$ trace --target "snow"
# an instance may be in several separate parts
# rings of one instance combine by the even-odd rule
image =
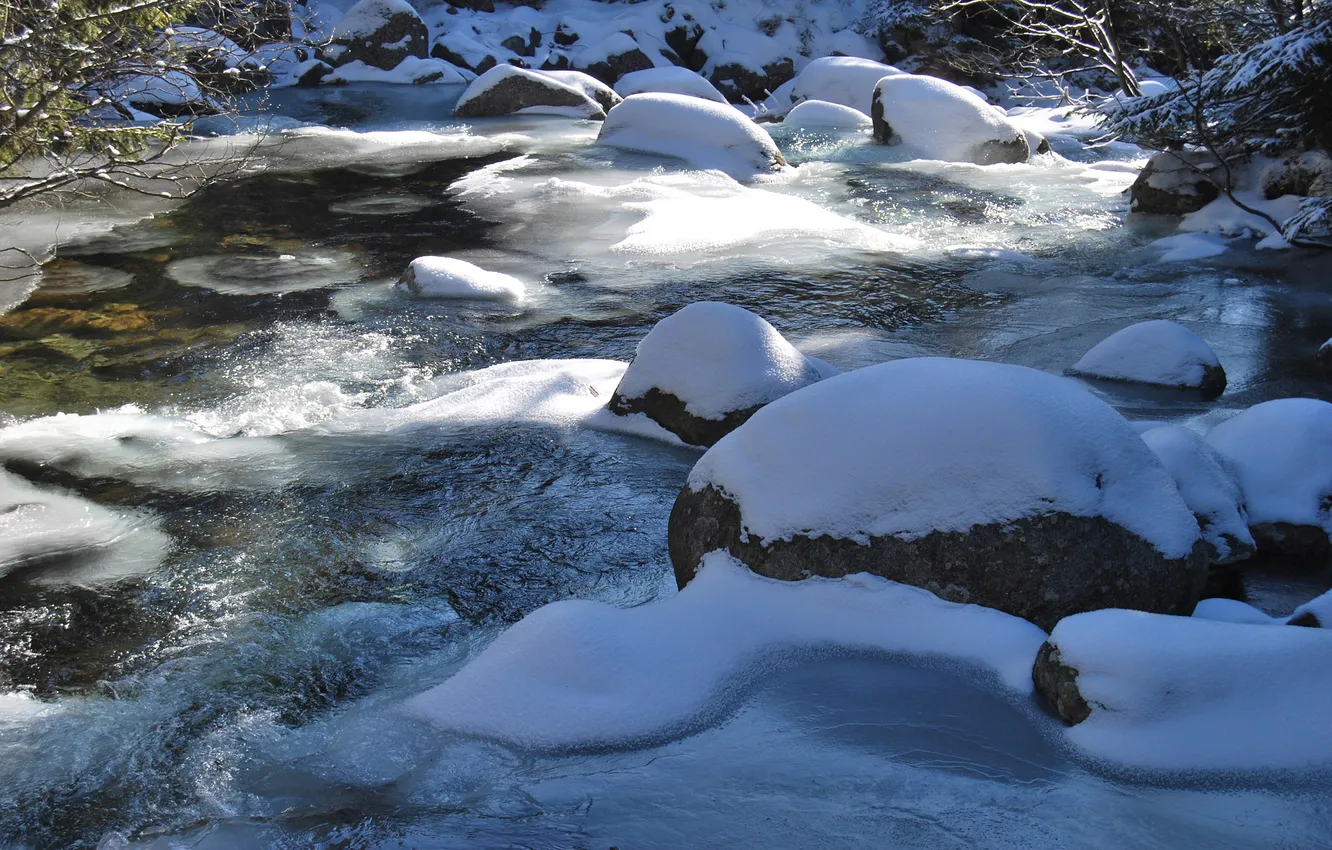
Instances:
[[[1325,768],[1332,759],[1332,737],[1327,728],[1326,707],[1332,698],[1332,634],[1327,630],[1242,624],[1111,609],[1080,614],[1061,620],[1049,639],[1059,650],[1061,662],[1079,671],[1077,688],[1093,709],[1090,718],[1066,731],[1068,739],[1087,754],[1111,762],[1156,769],[1226,770],[1298,768]]]
[[[679,94],[645,93],[630,96],[610,111],[598,137],[598,143],[613,147],[679,158],[696,167],[720,170],[739,179],[784,168],[784,160],[770,135],[732,107]]]
[[[614,90],[623,97],[644,93],[669,93],[690,96],[725,104],[729,102],[708,80],[696,73],[685,68],[669,67],[647,69],[626,74],[615,85]]]
[[[435,256],[415,258],[404,274],[401,282],[415,295],[437,298],[460,298],[517,301],[523,300],[525,290],[522,282],[510,275],[486,270],[466,261],[454,258]]]
[[[844,56],[819,58],[811,62],[796,76],[789,90],[791,101],[820,100],[853,108],[870,116],[875,86],[882,78],[904,73],[897,68],[870,60]],[[769,101],[770,108],[778,112],[785,112],[788,106],[779,102],[780,89]]]
[[[1262,237],[1281,237],[1266,219],[1241,209],[1224,194],[1201,209],[1183,216],[1178,227],[1181,233],[1215,234],[1224,237],[1264,238]],[[1247,206],[1262,211],[1280,223],[1297,214],[1303,199],[1298,196],[1286,195],[1276,199],[1267,200],[1257,191],[1235,191],[1236,197]],[[1286,247],[1282,244],[1272,247]]]
[[[392,70],[385,70],[366,64],[359,60],[342,65],[324,79],[324,83],[365,82],[395,84],[415,84],[419,80],[438,74],[440,78],[429,81],[436,84],[466,84],[475,79],[475,75],[442,60],[430,58],[424,59],[408,55]]]
[[[1282,522],[1320,527],[1332,533],[1332,520],[1324,503],[1332,493],[1332,403],[1309,398],[1288,398],[1261,403],[1218,425],[1207,434],[1205,440],[1233,465],[1245,497],[1251,524]]]
[[[1249,531],[1243,495],[1228,462],[1195,432],[1180,425],[1168,425],[1143,432],[1142,437],[1174,480],[1185,503],[1195,515],[1206,518],[1209,522],[1203,529],[1204,539],[1214,546],[1223,560],[1232,553],[1227,536],[1251,546],[1256,545]]]
[[[879,98],[885,121],[892,127],[893,135],[924,158],[955,162],[975,162],[977,148],[989,141],[1009,142],[1016,138],[1026,139],[1024,132],[977,94],[938,78],[919,75],[897,74],[881,79],[871,93]]]
[[[331,35],[331,39],[350,41],[367,38],[374,35],[392,16],[402,14],[419,17],[414,7],[406,0],[360,0],[347,11],[334,28]]]
[[[563,84],[581,91],[593,100],[601,104],[608,100],[615,101],[616,97],[608,97],[615,94],[614,89],[592,76],[579,71],[571,71],[543,70],[541,73]]]
[[[1213,257],[1226,252],[1229,248],[1227,241],[1218,235],[1210,233],[1182,233],[1153,241],[1152,247],[1160,249],[1162,253],[1159,259],[1163,262],[1185,262]]]
[[[1211,347],[1193,331],[1175,322],[1167,320],[1151,320],[1131,325],[1116,332],[1089,350],[1071,369],[1074,374],[1100,378],[1176,387],[1199,387],[1203,383],[1205,367],[1219,367],[1219,360]]]
[[[741,307],[715,302],[695,302],[662,320],[638,343],[635,357],[616,391],[626,399],[640,398],[654,388],[671,394],[685,402],[687,412],[700,418],[718,420],[730,413],[770,402],[821,379],[819,370],[764,319]]]
[[[1304,604],[1298,606],[1288,619],[1293,619],[1302,614],[1312,614],[1319,622],[1321,629],[1332,629],[1332,591],[1329,591]]]
[[[745,532],[765,540],[824,535],[866,543],[872,536],[924,537],[934,530],[962,532],[978,524],[1005,523],[1052,512],[1105,517],[1148,541],[1170,559],[1187,556],[1199,536],[1198,526],[1165,470],[1130,425],[1114,410],[1073,381],[1021,366],[943,358],[918,358],[880,364],[821,381],[763,407],[745,425],[723,438],[699,460],[688,478],[689,488],[720,487],[738,503]]]
[[[465,105],[483,96],[492,89],[512,79],[519,78],[527,80],[554,92],[560,92],[583,102],[583,107],[577,108],[571,117],[588,118],[599,117],[603,114],[600,106],[579,87],[566,84],[547,74],[503,64],[490,69],[475,79],[467,88],[454,106],[455,114],[462,110]],[[570,107],[539,104],[518,110],[524,113],[570,115]]]
[[[1199,601],[1192,615],[1196,618],[1225,622],[1259,625],[1276,625],[1285,623],[1284,618],[1276,618],[1245,602],[1224,598],[1210,598]]]
[[[537,610],[509,629],[450,680],[407,701],[402,710],[441,729],[494,738],[533,748],[578,748],[641,743],[679,735],[716,717],[760,669],[806,650],[880,651],[926,659],[937,657],[960,660],[995,675],[1003,688],[1022,694],[1029,692],[1031,663],[1045,633],[1030,623],[991,609],[942,601],[928,592],[863,574],[838,580],[812,579],[794,584],[756,576],[723,552],[707,555],[697,577],[680,594],[629,610],[583,599],[557,602]]]
[[[853,108],[819,100],[807,100],[797,104],[786,116],[784,125],[809,130],[855,130],[869,128],[873,122],[862,112]]]
[[[206,104],[208,100],[192,77],[181,71],[169,70],[159,75],[134,75],[118,82],[106,94],[113,100],[122,100],[144,105],[179,106],[194,104]]]

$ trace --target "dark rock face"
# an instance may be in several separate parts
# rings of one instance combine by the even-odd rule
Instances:
[[[760,575],[794,581],[814,575],[833,577],[865,572],[926,589],[949,601],[980,604],[1024,618],[1049,631],[1063,617],[1086,611],[1116,607],[1188,616],[1198,601],[1207,577],[1206,545],[1199,539],[1188,558],[1166,559],[1158,550],[1126,529],[1103,518],[1054,513],[1021,519],[1007,524],[980,525],[963,532],[933,532],[922,538],[871,537],[869,546],[841,538],[797,536],[788,541],[741,540],[742,523],[739,506],[723,492],[711,486],[698,491],[685,487],[677,498],[669,520],[667,543],[679,587],[690,582],[704,553],[723,548]]]
[[[709,448],[727,434],[739,427],[764,405],[759,405],[728,413],[721,419],[707,419],[695,416],[687,412],[685,402],[672,394],[652,387],[642,397],[626,399],[617,391],[613,394],[608,406],[612,413],[619,415],[642,413],[687,443]]]
[[[1130,189],[1130,210],[1137,213],[1181,216],[1199,210],[1221,194],[1216,181],[1222,178],[1220,167],[1210,156],[1183,152],[1163,152],[1153,155]]]
[[[634,48],[608,57],[605,61],[592,63],[584,71],[605,83],[612,86],[624,75],[632,72],[649,69],[655,67],[654,63],[640,48]]]
[[[1287,620],[1286,625],[1313,628],[1323,628],[1322,624],[1318,617],[1311,611],[1306,611],[1293,616]]]
[[[1326,531],[1320,527],[1311,525],[1298,525],[1285,522],[1253,523],[1249,529],[1257,544],[1259,554],[1306,561],[1312,569],[1321,566],[1332,558],[1332,544]]]
[[[297,87],[315,87],[319,85],[323,78],[332,73],[334,69],[329,65],[321,61],[317,61],[312,63],[308,69],[298,77]]]
[[[391,70],[408,57],[427,58],[430,32],[422,20],[415,12],[395,11],[385,17],[383,23],[371,34],[352,38],[340,37],[332,40],[327,51],[327,59],[336,67],[357,61],[386,70]],[[349,17],[362,3],[371,3],[375,0],[363,0],[347,12]]]
[[[704,34],[703,28],[695,22],[689,25],[681,24],[666,32],[664,36],[667,45],[679,61],[678,64],[698,73],[708,61],[707,53],[697,47]]]
[[[761,100],[767,97],[769,93],[793,78],[795,74],[793,62],[788,58],[763,66],[762,73],[758,73],[751,69],[734,63],[717,66],[708,80],[729,100],[738,101],[747,98],[754,100]]]
[[[1066,724],[1073,726],[1087,719],[1092,710],[1077,688],[1078,671],[1061,663],[1059,650],[1047,641],[1040,647],[1033,668],[1033,681],[1037,693],[1047,701]]]
[[[449,0],[448,5],[457,9],[465,9],[488,13],[496,11],[493,0]]]
[[[479,75],[495,67],[499,63],[494,55],[486,55],[474,66],[468,63],[466,58],[450,49],[441,42],[437,42],[432,48],[430,54],[432,58],[440,59],[460,68],[468,69]]]
[[[604,120],[605,112],[595,101],[580,92],[572,91],[552,80],[548,82],[528,76],[526,72],[521,74],[504,78],[477,96],[461,101],[453,112],[456,117],[465,118],[495,117],[512,114],[522,109],[535,106],[573,107],[584,110],[592,120]]]

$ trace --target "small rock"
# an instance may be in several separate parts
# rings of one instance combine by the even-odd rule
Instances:
[[[1046,699],[1068,726],[1078,725],[1091,715],[1091,709],[1077,688],[1078,671],[1061,663],[1059,650],[1047,641],[1040,647],[1033,668],[1033,681],[1037,694]]]

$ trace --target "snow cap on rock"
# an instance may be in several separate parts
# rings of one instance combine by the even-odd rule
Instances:
[[[679,94],[647,93],[629,96],[609,113],[598,137],[598,142],[612,147],[679,158],[696,167],[720,170],[738,179],[783,169],[786,163],[771,136],[733,107]]]
[[[820,100],[850,107],[869,115],[876,85],[881,78],[904,73],[895,67],[867,59],[845,56],[815,58],[792,81],[790,95],[793,101]]]
[[[695,97],[727,105],[727,100],[709,81],[698,74],[685,68],[673,66],[647,69],[626,74],[618,80],[614,88],[621,97],[644,93],[670,93]]]
[[[599,103],[581,89],[564,83],[547,74],[502,64],[488,70],[469,85],[454,107],[454,116],[464,118],[492,117],[522,112],[566,115],[572,117],[600,120],[606,116]]]
[[[401,283],[414,294],[427,297],[520,301],[524,298],[524,284],[510,275],[486,270],[469,262],[451,257],[425,256],[413,260],[403,275]]]
[[[969,162],[983,165],[1026,162],[1030,155],[1025,133],[1002,114],[974,92],[941,79],[923,75],[895,74],[879,80],[872,92],[872,109],[875,137],[883,143],[901,142],[921,157],[952,162]]]
[[[1195,388],[1218,394],[1225,389],[1226,378],[1216,354],[1206,342],[1193,331],[1175,322],[1167,320],[1151,320],[1131,325],[1116,332],[1089,350],[1071,369],[1073,374],[1091,377],[1181,388]]]
[[[787,115],[783,125],[801,129],[816,130],[855,130],[869,128],[872,124],[870,118],[860,111],[851,107],[819,100],[808,100],[797,104]]]

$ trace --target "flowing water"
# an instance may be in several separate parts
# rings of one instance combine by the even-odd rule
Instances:
[[[442,734],[397,715],[395,705],[449,677],[509,624],[550,601],[579,596],[631,607],[675,592],[665,548],[666,516],[697,452],[651,439],[586,427],[559,400],[604,393],[613,363],[540,373],[542,391],[506,377],[481,385],[464,372],[520,359],[627,359],[652,324],[694,300],[725,300],[761,313],[806,352],[846,369],[915,354],[979,357],[1061,371],[1112,330],[1145,318],[1173,318],[1199,331],[1218,351],[1232,382],[1220,401],[1099,384],[1092,388],[1131,418],[1212,421],[1268,397],[1327,394],[1313,354],[1332,328],[1325,259],[1238,249],[1204,264],[1158,263],[1160,223],[1121,223],[1136,150],[1089,148],[1073,134],[1053,138],[1064,159],[989,168],[893,160],[864,139],[774,132],[797,171],[748,184],[593,145],[595,127],[535,118],[451,125],[447,89],[367,87],[272,94],[262,109],[362,133],[298,130],[254,151],[267,170],[210,189],[157,217],[62,244],[32,297],[0,319],[0,510],[32,513],[24,536],[0,543],[0,840],[13,847],[968,847],[1319,847],[1332,831],[1323,778],[1129,776],[1076,758],[1038,707],[1002,696],[974,674],[895,657],[792,657],[753,679],[696,729],[632,747],[543,752]],[[518,306],[414,298],[393,283],[415,255],[454,254],[523,279],[530,295]],[[1326,575],[1281,575],[1255,588],[1255,600],[1284,611],[1327,586]]]

